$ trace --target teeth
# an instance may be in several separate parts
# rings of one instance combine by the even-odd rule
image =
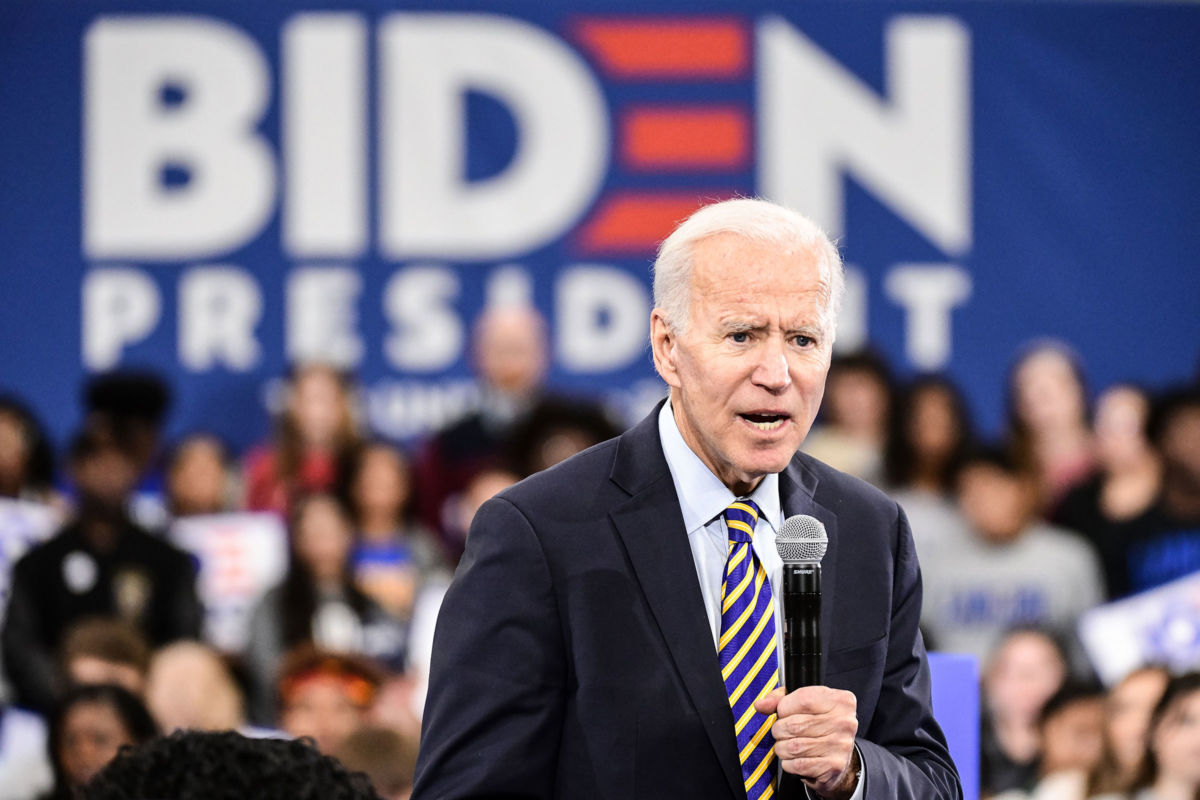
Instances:
[[[754,427],[762,431],[772,431],[783,425],[783,418],[776,418],[770,421],[758,422],[759,421],[748,420]]]

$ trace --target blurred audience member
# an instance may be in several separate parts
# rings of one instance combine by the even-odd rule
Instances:
[[[1129,792],[1101,796],[1103,800],[1200,800],[1200,673],[1193,672],[1171,679],[1167,684],[1162,697],[1155,707],[1148,728],[1147,743],[1139,769]]]
[[[406,621],[411,618],[416,595],[424,582],[447,569],[439,544],[432,533],[416,521],[412,511],[412,478],[409,464],[401,451],[391,444],[375,441],[365,446],[356,456],[347,477],[346,500],[353,513],[358,536],[352,558],[355,576],[362,590],[395,618]]]
[[[42,711],[52,706],[54,653],[69,625],[86,616],[99,615],[117,617],[137,627],[155,646],[182,637],[196,637],[200,631],[202,610],[196,596],[193,567],[189,556],[132,523],[127,513],[128,496],[137,479],[137,466],[108,426],[92,425],[77,436],[70,449],[68,465],[78,493],[77,517],[50,540],[32,549],[16,564],[3,632],[4,662],[19,703]]]
[[[47,750],[47,730],[45,722],[40,715],[0,702],[0,800],[31,800],[49,791],[53,785],[54,778]]]
[[[150,660],[150,648],[140,631],[128,623],[114,618],[90,617],[73,624],[67,629],[60,647],[59,665],[65,688],[82,685],[115,684],[138,696],[143,694]]]
[[[154,654],[146,681],[145,701],[160,728],[165,732],[181,729],[246,731],[244,697],[227,663],[216,651],[206,645],[192,641],[181,641],[166,646]]]
[[[307,364],[293,368],[288,380],[283,409],[277,420],[275,434],[272,443],[252,449],[245,460],[246,507],[251,510],[269,510],[286,514],[296,496],[317,491],[333,491],[341,472],[358,445],[359,437],[353,399],[353,387],[350,377],[330,366],[322,364]]]
[[[497,466],[481,470],[469,480],[463,490],[447,501],[444,517],[447,529],[456,539],[465,543],[473,518],[482,504],[499,492],[519,481],[521,476],[506,466]]]
[[[575,454],[618,435],[620,431],[599,406],[585,400],[561,398],[546,398],[537,404],[513,433],[511,445],[512,453],[511,461],[517,474],[525,477],[553,466]]]
[[[1009,447],[1015,456],[1035,469],[1039,490],[1039,509],[1054,509],[1070,489],[1087,478],[1094,468],[1093,442],[1088,423],[1088,395],[1083,371],[1079,357],[1062,342],[1042,341],[1031,346],[1019,357],[1010,372],[1008,385]]]
[[[1150,425],[1151,438],[1161,455],[1163,466],[1162,488],[1156,501],[1147,511],[1113,528],[1105,550],[1120,580],[1112,592],[1114,596],[1146,590],[1200,570],[1200,389],[1187,388],[1167,393],[1156,407]]]
[[[1110,595],[1121,592],[1127,581],[1121,550],[1113,545],[1114,527],[1145,512],[1157,497],[1161,483],[1161,465],[1157,454],[1147,438],[1146,429],[1150,408],[1150,398],[1141,390],[1130,385],[1120,384],[1106,390],[1097,400],[1094,417],[1094,431],[1098,470],[1091,478],[1068,493],[1056,512],[1056,520],[1068,528],[1081,532],[1098,548],[1105,570],[1106,582]]]
[[[365,776],[351,773],[333,757],[321,755],[309,742],[250,738],[231,732],[180,731],[121,753],[83,789],[79,800],[148,800],[155,797],[175,800],[379,800]]]
[[[54,489],[54,460],[52,447],[38,420],[30,410],[14,397],[0,395],[0,498],[20,499],[44,504],[60,504],[61,500]]]
[[[133,520],[145,528],[158,529],[166,523],[162,492],[162,476],[158,470],[163,425],[172,402],[171,390],[163,377],[152,371],[123,369],[90,377],[84,387],[85,417],[89,424],[109,427],[125,447],[135,467],[137,482],[131,489],[128,505]]]
[[[1111,689],[1106,700],[1104,731],[1104,755],[1088,777],[1086,797],[1108,793],[1119,793],[1127,790],[1135,778],[1146,748],[1149,723],[1154,708],[1162,696],[1170,676],[1165,668],[1158,666],[1147,666],[1133,671]]]
[[[75,688],[68,693],[54,711],[50,719],[49,749],[55,777],[54,789],[47,797],[53,800],[75,800],[84,785],[117,755],[122,746],[142,744],[157,735],[158,731],[150,714],[137,697],[121,687],[109,685],[89,685]]]
[[[884,482],[884,466],[883,459],[891,411],[893,384],[891,373],[885,361],[876,352],[864,350],[851,354],[834,356],[829,371],[818,423],[805,439],[801,448],[807,453],[840,470],[881,486]]]
[[[921,553],[925,592],[922,624],[937,649],[970,653],[982,658],[990,651],[1001,632],[1015,625],[1038,624],[1064,631],[1073,630],[1077,617],[1103,599],[1103,586],[1098,559],[1086,541],[1070,532],[1050,526],[1036,519],[1036,486],[1032,475],[1006,453],[998,450],[977,450],[965,459],[959,478],[959,504],[970,525],[971,535],[947,539]]]
[[[347,738],[365,724],[384,675],[375,665],[364,659],[348,655],[323,652],[310,646],[301,646],[287,654],[281,667],[278,690],[281,710],[280,726],[289,735],[295,737],[311,737],[320,751],[329,754],[335,753]]]
[[[1048,632],[1033,628],[1018,628],[1009,632],[1001,639],[986,663],[982,677],[982,715],[980,772],[981,794],[985,797],[1009,790],[1028,789],[1036,780],[1042,743],[1039,728],[1039,716],[1046,703],[1061,687],[1068,677],[1067,653],[1056,637]]]
[[[370,780],[377,794],[384,800],[408,800],[411,795],[419,742],[415,737],[405,736],[390,728],[377,726],[365,726],[349,735],[335,753],[338,758],[349,770],[365,773]]]
[[[422,450],[418,462],[418,512],[423,522],[441,535],[449,557],[454,564],[461,556],[464,544],[461,531],[447,517],[447,511],[480,471],[501,466],[512,430],[526,415],[540,397],[548,364],[548,337],[546,321],[534,307],[520,305],[505,305],[484,310],[475,324],[471,349],[473,364],[480,386],[480,407],[430,438]]]
[[[285,651],[308,642],[328,651],[364,654],[397,669],[403,666],[406,626],[391,617],[355,584],[350,559],[353,537],[353,523],[346,508],[331,494],[313,494],[296,501],[290,535],[291,552],[289,569],[281,584],[267,593],[253,614],[247,658],[255,688],[251,716],[257,724],[271,724],[273,717],[271,702],[279,659]]]
[[[905,509],[920,556],[943,539],[964,537],[967,525],[954,500],[958,471],[974,440],[973,427],[963,395],[947,377],[928,375],[914,379],[899,395],[893,409],[884,462],[888,493]]]
[[[168,458],[166,477],[166,502],[168,515],[175,518],[225,513],[233,509],[232,474],[232,461],[225,445],[214,434],[196,433],[183,438],[172,450]]]

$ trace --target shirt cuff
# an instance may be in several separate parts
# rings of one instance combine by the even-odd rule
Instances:
[[[861,752],[855,743],[855,750],[858,755],[858,759],[861,766],[856,779],[856,784],[853,793],[848,800],[863,800],[865,789],[865,764],[862,759]],[[805,790],[807,797],[811,800],[823,800],[818,796],[811,789],[805,786]]]

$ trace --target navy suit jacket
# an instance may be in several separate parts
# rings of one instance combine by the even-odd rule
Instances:
[[[564,800],[655,798],[745,800],[732,718],[673,481],[660,445],[656,412],[630,431],[502,492],[481,508],[471,528],[464,559],[444,600],[436,630],[414,798],[560,798]],[[823,565],[824,683],[855,693],[867,800],[945,800],[962,797],[958,777],[930,708],[930,675],[918,627],[921,599],[919,570],[908,525],[898,505],[872,487],[799,453],[779,478],[784,515],[811,514],[824,522],[830,541]],[[781,797],[804,797],[802,785],[786,781]]]

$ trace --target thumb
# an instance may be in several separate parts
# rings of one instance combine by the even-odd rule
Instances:
[[[780,701],[785,695],[785,691],[781,686],[768,694],[762,695],[755,701],[754,706],[757,712],[766,715],[774,714]]]

